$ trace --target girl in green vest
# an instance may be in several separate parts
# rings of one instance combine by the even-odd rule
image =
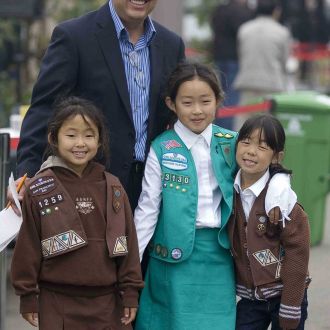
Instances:
[[[226,225],[232,212],[233,198],[233,179],[237,171],[235,156],[236,133],[212,124],[218,107],[223,100],[223,93],[214,71],[205,65],[197,63],[182,63],[173,72],[168,83],[166,102],[168,106],[178,117],[173,129],[166,131],[154,140],[146,163],[142,191],[135,214],[135,221],[139,244],[140,259],[148,244],[150,259],[145,280],[146,284],[140,299],[140,307],[137,318],[135,329],[166,330],[190,330],[211,329],[231,330],[235,329],[236,304],[234,271]]]

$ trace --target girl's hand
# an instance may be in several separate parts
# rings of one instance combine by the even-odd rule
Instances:
[[[21,212],[20,211],[16,206],[14,199],[8,187],[7,192],[7,201],[11,203],[10,207],[12,207],[13,211],[19,216],[21,216]],[[31,178],[26,178],[18,193],[18,200],[21,202],[23,198],[24,194],[26,190],[26,186],[28,183],[30,179]],[[22,179],[22,177],[15,180],[15,184],[17,188],[19,184]]]
[[[127,325],[132,322],[136,318],[137,308],[131,307],[125,307],[124,310],[124,317],[121,318],[121,322],[125,325]]]
[[[282,219],[282,215],[279,207],[274,207],[274,208],[270,210],[269,214],[268,214],[270,222],[275,225],[278,225],[278,222]]]
[[[33,326],[36,327],[38,327],[38,313],[32,312],[30,313],[26,313],[22,314],[22,317],[29,323]]]

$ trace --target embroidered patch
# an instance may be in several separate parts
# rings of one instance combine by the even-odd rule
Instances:
[[[39,195],[47,193],[55,189],[56,186],[54,177],[49,176],[44,176],[46,177],[41,177],[36,180],[29,188],[33,196],[34,195]]]
[[[118,213],[121,208],[122,202],[122,196],[121,187],[119,186],[114,186],[112,187],[113,191],[113,197],[112,195],[113,201],[113,208],[116,213]]]
[[[231,155],[231,147],[228,141],[223,143],[219,143],[225,160],[227,164],[231,167],[233,164],[233,157]],[[216,146],[216,150],[218,154],[217,148]]]
[[[86,243],[85,240],[80,237],[75,231],[71,230],[68,231],[60,234],[59,234],[41,241],[42,247],[42,253],[44,257],[50,256],[69,249],[75,248],[75,247]]]
[[[76,208],[78,212],[84,214],[88,214],[92,212],[95,208],[93,200],[91,197],[77,197],[75,200]]]
[[[188,168],[187,159],[186,157],[180,154],[176,153],[164,153],[162,157],[162,165],[167,168],[174,170],[184,170]]]
[[[38,201],[38,206],[42,209],[49,206],[57,204],[63,201],[64,199],[62,194],[60,193],[46,198],[43,198]]]
[[[223,138],[230,139],[234,137],[232,134],[226,133],[224,134],[220,132],[219,133],[215,133],[214,136],[221,138]]]
[[[165,141],[161,143],[167,150],[169,150],[173,148],[179,148],[183,146],[178,142],[175,140],[167,140],[169,141]]]
[[[265,250],[258,251],[254,253],[253,254],[253,255],[256,259],[262,266],[267,266],[276,263],[280,262],[279,261],[269,249],[265,249]]]
[[[115,246],[113,251],[113,255],[124,254],[128,252],[127,243],[127,237],[125,236],[121,236],[116,239],[116,241]]]

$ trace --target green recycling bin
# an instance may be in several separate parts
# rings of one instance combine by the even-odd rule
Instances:
[[[271,96],[272,100],[272,110],[274,115],[280,120],[284,127],[286,135],[286,144],[284,164],[287,168],[293,170],[292,185],[298,197],[309,217],[311,230],[311,244],[315,245],[321,242],[323,235],[325,220],[326,197],[329,191],[330,173],[330,97],[313,92],[294,92],[285,94],[276,94]]]

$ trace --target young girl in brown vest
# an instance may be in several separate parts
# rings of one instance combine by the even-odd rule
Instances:
[[[238,303],[237,307],[236,330],[266,330],[271,323],[274,330],[285,329],[304,329],[304,324],[307,317],[307,287],[310,280],[308,274],[308,267],[310,240],[310,235],[308,219],[306,214],[298,203],[293,203],[288,211],[288,217],[277,224],[271,223],[265,211],[265,197],[271,176],[278,172],[292,173],[279,165],[284,156],[285,134],[283,127],[276,118],[267,114],[255,116],[247,120],[240,130],[237,141],[236,160],[240,169],[235,179],[234,186],[236,192],[234,200],[235,211],[229,223],[229,233],[235,265],[236,275],[236,293],[241,299]]]
[[[138,290],[143,287],[141,276],[136,233],[127,196],[118,179],[105,171],[104,166],[92,160],[107,155],[108,146],[104,119],[98,109],[91,102],[78,98],[72,97],[59,103],[55,109],[54,115],[48,126],[48,157],[35,177],[30,180],[24,196],[22,210],[24,220],[19,234],[12,261],[12,281],[16,291],[20,298],[20,314],[32,325],[44,330],[131,329],[130,322],[135,319],[138,303]]]

